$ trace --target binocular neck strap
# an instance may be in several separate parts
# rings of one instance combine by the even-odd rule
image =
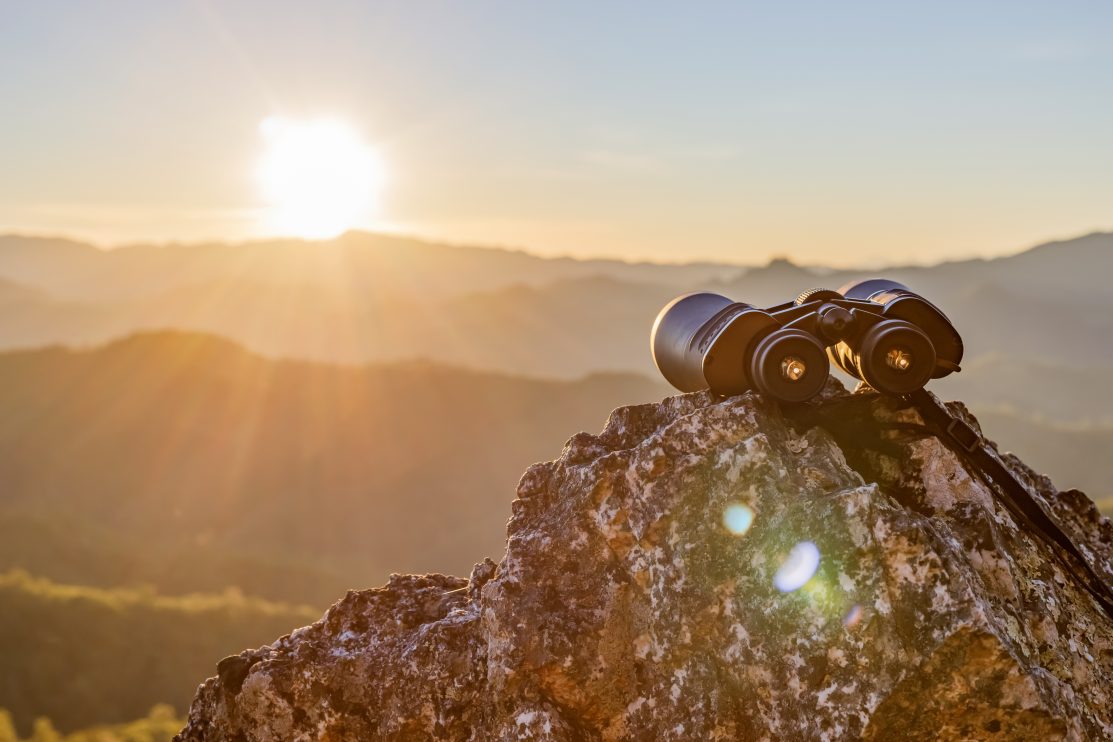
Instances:
[[[1074,542],[1031,493],[1028,488],[1001,460],[970,425],[954,415],[935,397],[923,388],[906,395],[933,434],[982,476],[1016,518],[1035,536],[1042,537],[1059,559],[1068,573],[1075,576],[1078,581],[1093,597],[1109,617],[1113,620],[1113,590],[1084,556]],[[1082,574],[1068,563],[1056,546],[1071,556],[1082,569]]]

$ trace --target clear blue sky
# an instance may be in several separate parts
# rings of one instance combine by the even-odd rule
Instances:
[[[0,5],[0,229],[71,234],[105,242],[150,239],[241,238],[262,233],[253,167],[260,154],[259,121],[268,116],[340,116],[378,148],[390,174],[375,223],[361,224],[465,241],[522,246],[542,253],[598,254],[666,260],[713,258],[753,263],[778,253],[824,263],[887,262],[1013,251],[1040,240],[1113,226],[1113,2],[993,3],[367,2],[39,0]]]

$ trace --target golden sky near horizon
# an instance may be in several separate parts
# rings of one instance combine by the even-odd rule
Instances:
[[[1038,242],[1112,227],[1113,53],[1104,39],[1113,27],[1113,9],[1089,3],[979,7],[947,2],[922,9],[861,1],[834,9],[818,2],[777,9],[744,3],[709,3],[698,11],[673,4],[429,4],[208,2],[107,2],[103,7],[46,0],[0,10],[0,97],[6,108],[0,123],[0,230],[69,235],[105,245],[138,241],[238,240],[277,235],[324,237],[353,228],[566,255],[676,261],[707,259],[754,264],[775,255],[833,265],[916,262],[1013,252]]]

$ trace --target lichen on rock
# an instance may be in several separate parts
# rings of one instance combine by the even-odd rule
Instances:
[[[1097,739],[1113,737],[1113,624],[1044,542],[1017,524],[989,484],[938,439],[923,432],[915,410],[876,395],[850,395],[833,382],[820,400],[801,408],[783,408],[752,393],[720,401],[703,392],[615,410],[600,435],[576,434],[556,460],[531,466],[519,483],[502,560],[478,563],[469,578],[394,575],[382,588],[350,592],[318,621],[264,647],[227,658],[199,690],[179,740],[440,739],[485,740],[754,739]],[[1080,492],[1061,493],[1013,457],[1001,456],[1063,527],[1106,581],[1113,581],[1113,527]]]

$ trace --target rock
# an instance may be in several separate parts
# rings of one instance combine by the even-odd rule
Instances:
[[[201,686],[179,740],[438,739],[502,740],[735,739],[1113,739],[1113,624],[1047,544],[1018,525],[989,486],[939,439],[925,433],[915,410],[872,394],[848,394],[833,382],[818,402],[802,408],[783,408],[752,394],[720,401],[698,393],[614,411],[600,435],[574,435],[556,461],[534,465],[522,477],[512,509],[505,557],[476,565],[469,580],[441,575],[393,576],[383,588],[349,592],[318,621],[259,649],[246,651]],[[1113,581],[1113,527],[1080,492],[1061,493],[1014,458],[1002,455],[1107,581]],[[960,405],[952,409],[977,425]]]

